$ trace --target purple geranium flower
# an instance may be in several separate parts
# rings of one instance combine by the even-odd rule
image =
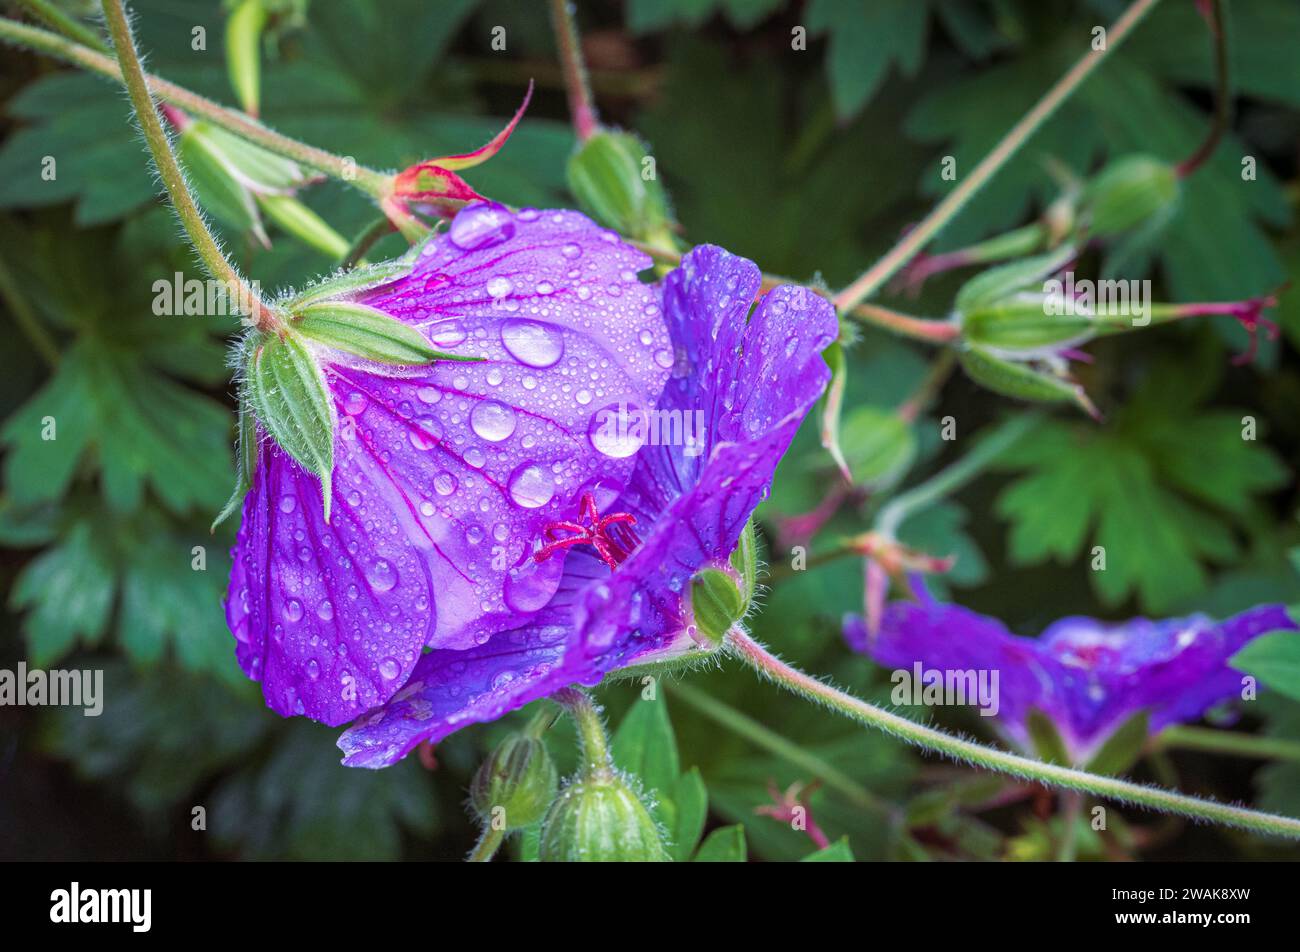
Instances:
[[[703,441],[648,441],[637,450],[631,479],[616,500],[569,496],[567,517],[538,536],[533,564],[537,573],[558,578],[558,591],[538,585],[538,598],[526,605],[537,614],[467,650],[439,647],[424,654],[405,687],[381,708],[359,719],[340,738],[346,765],[380,767],[394,763],[423,741],[435,741],[469,723],[488,721],[569,684],[597,682],[608,671],[701,652],[690,602],[692,576],[711,565],[734,574],[728,561],[751,514],[766,493],[775,468],[801,422],[825,386],[830,373],[819,354],[838,334],[833,308],[810,290],[784,286],[767,293],[746,321],[761,277],[754,264],[711,246],[695,248],[664,281],[663,302],[672,342],[671,375],[654,411],[661,424],[700,418]],[[559,554],[568,554],[560,575]]]
[[[996,721],[1009,740],[1028,751],[1031,747],[1027,721],[1032,710],[1040,710],[1054,723],[1074,763],[1085,764],[1117,727],[1139,711],[1146,710],[1152,735],[1170,725],[1196,720],[1212,706],[1240,696],[1243,674],[1229,667],[1226,661],[1253,638],[1272,631],[1297,628],[1282,605],[1261,606],[1217,623],[1204,615],[1157,621],[1137,618],[1118,625],[1083,617],[1067,617],[1054,622],[1037,638],[1013,636],[999,620],[933,600],[919,583],[915,585],[920,601],[895,601],[886,608],[879,633],[872,638],[862,617],[846,616],[843,635],[850,646],[889,668],[912,670],[918,663],[926,671],[983,671],[999,673]]]
[[[383,704],[409,681],[424,648],[456,653],[489,643],[495,633],[514,628],[547,602],[560,581],[560,564],[538,568],[532,559],[534,543],[548,526],[572,517],[584,493],[608,504],[628,486],[635,461],[626,447],[606,439],[599,425],[608,407],[649,407],[661,392],[674,361],[658,289],[637,278],[651,260],[575,211],[512,212],[482,203],[462,211],[447,231],[413,252],[414,266],[404,277],[360,296],[359,301],[420,329],[438,351],[482,359],[405,368],[386,366],[312,344],[333,398],[337,418],[330,522],[324,521],[320,483],[270,440],[263,440],[235,549],[226,613],[244,672],[262,683],[268,705],[283,715],[302,714],[335,726]]]

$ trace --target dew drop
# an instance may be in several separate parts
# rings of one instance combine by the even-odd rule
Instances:
[[[528,509],[535,509],[546,505],[554,496],[554,484],[541,467],[535,464],[527,463],[517,468],[509,479],[508,488],[511,498],[518,506]]]
[[[302,618],[303,614],[303,608],[301,602],[296,599],[289,599],[285,604],[283,610],[284,617],[287,621],[296,622]]]
[[[397,580],[397,572],[388,561],[380,559],[366,568],[365,574],[367,582],[373,591],[380,593],[390,591],[395,587]]]
[[[564,350],[563,339],[557,329],[532,321],[514,319],[504,322],[501,331],[501,339],[506,350],[519,362],[531,367],[543,368],[552,366],[560,360]]]
[[[470,416],[471,427],[478,436],[490,442],[500,442],[506,439],[514,432],[516,424],[516,415],[512,408],[496,401],[483,401],[475,406]]]
[[[286,495],[280,498],[279,507],[281,512],[287,514],[292,513],[296,506],[296,498],[290,495]]]
[[[503,242],[514,236],[515,224],[509,212],[502,206],[490,203],[481,203],[469,207],[460,212],[452,222],[448,232],[449,241],[464,250],[475,250]]]
[[[436,476],[433,481],[433,486],[435,490],[439,495],[446,496],[451,495],[457,487],[458,482],[455,476],[447,472],[443,472]]]
[[[440,348],[453,348],[463,343],[467,337],[467,331],[463,322],[457,318],[438,323],[429,328],[430,340],[433,346]]]
[[[606,456],[617,459],[629,458],[640,449],[645,439],[642,411],[625,403],[610,404],[592,415],[588,436],[593,447]]]
[[[398,662],[392,658],[386,658],[379,665],[379,672],[385,680],[392,680],[397,677],[401,670]]]
[[[513,284],[509,279],[501,276],[497,276],[488,280],[486,284],[487,293],[494,299],[502,299],[508,296],[513,289]]]

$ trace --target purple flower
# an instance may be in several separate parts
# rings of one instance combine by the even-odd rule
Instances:
[[[757,267],[714,246],[693,250],[664,281],[663,302],[672,342],[669,379],[653,411],[660,423],[698,419],[703,423],[700,442],[649,440],[635,451],[635,468],[625,489],[616,497],[570,500],[567,517],[539,538],[532,571],[547,578],[560,572],[555,554],[568,554],[554,594],[539,584],[534,616],[468,650],[438,648],[424,654],[406,686],[385,706],[359,719],[339,739],[348,765],[374,767],[391,765],[424,740],[436,741],[468,723],[488,721],[569,684],[597,682],[608,671],[701,652],[690,602],[691,578],[710,565],[731,572],[728,560],[754,508],[765,496],[776,465],[830,376],[820,353],[838,333],[833,307],[806,288],[782,287],[769,292],[746,319],[761,282]]]
[[[999,621],[956,606],[937,603],[918,583],[919,602],[895,601],[886,609],[878,635],[873,640],[860,616],[846,616],[843,635],[852,649],[869,655],[882,666],[909,671],[974,671],[997,672],[996,721],[1009,740],[1027,750],[1032,748],[1026,722],[1032,710],[1041,710],[1054,723],[1076,765],[1086,763],[1117,727],[1141,710],[1147,711],[1152,735],[1170,725],[1192,721],[1217,704],[1240,696],[1243,675],[1228,666],[1227,660],[1257,635],[1297,627],[1281,605],[1261,606],[1217,623],[1204,615],[1158,621],[1136,619],[1116,625],[1081,616],[1058,619],[1037,638],[1015,637]]]
[[[455,654],[488,644],[495,633],[514,628],[548,602],[559,583],[562,558],[539,568],[531,557],[546,527],[571,516],[584,493],[609,503],[629,484],[635,460],[597,426],[610,406],[651,406],[674,364],[658,288],[638,280],[651,261],[575,211],[511,212],[482,203],[462,211],[447,231],[422,247],[409,274],[358,299],[421,330],[438,351],[481,358],[472,363],[446,361],[411,368],[387,366],[314,345],[337,415],[330,523],[324,522],[320,483],[269,440],[263,440],[252,488],[245,499],[226,604],[242,670],[262,685],[268,705],[284,716],[301,714],[336,726],[382,704],[408,682],[426,647]]]

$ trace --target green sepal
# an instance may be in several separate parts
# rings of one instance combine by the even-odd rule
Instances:
[[[752,515],[743,529],[736,548],[730,558],[730,562],[740,576],[741,588],[741,596],[743,601],[742,614],[752,604],[757,585],[758,567],[758,544]]]
[[[1130,155],[1115,160],[1102,169],[1085,188],[1083,196],[1087,219],[1088,234],[1092,237],[1106,237],[1132,229],[1153,218],[1161,217],[1179,201],[1180,185],[1177,171],[1168,163],[1149,155]]]
[[[635,136],[620,132],[600,131],[583,143],[570,159],[567,168],[568,186],[583,209],[600,223],[632,237],[646,241],[667,233],[669,217],[666,196],[656,174],[648,178],[645,174],[648,152]]]
[[[293,195],[267,194],[257,194],[256,199],[262,211],[283,230],[297,238],[309,247],[314,248],[333,261],[339,260],[350,251],[350,243],[314,211]]]
[[[254,344],[246,373],[248,399],[258,420],[275,442],[296,461],[321,481],[324,517],[329,523],[332,498],[332,476],[334,452],[335,413],[322,372],[306,347],[293,331],[286,331],[283,336],[267,335]]]
[[[1024,363],[999,358],[978,347],[969,346],[959,352],[959,360],[964,370],[976,383],[1002,395],[1035,402],[1073,402],[1095,419],[1100,415],[1080,385],[1049,373],[1037,370]]]
[[[736,579],[726,572],[715,568],[703,568],[695,574],[691,582],[691,608],[698,631],[714,644],[721,644],[731,627],[743,617],[746,605]]]
[[[1031,708],[1026,719],[1026,725],[1032,745],[1040,760],[1049,763],[1065,766],[1071,766],[1070,757],[1066,746],[1055,724],[1044,712],[1037,708]]]
[[[401,365],[427,364],[437,360],[462,361],[475,361],[481,358],[455,355],[436,350],[416,328],[370,306],[354,302],[332,301],[313,304],[295,311],[294,330],[303,336],[337,349],[381,363]]]
[[[258,457],[258,446],[255,420],[242,395],[239,404],[237,426],[236,467],[236,484],[230,497],[211,525],[210,532],[215,532],[216,528],[242,506],[243,498],[251,488]]]
[[[1138,760],[1149,737],[1149,717],[1147,711],[1141,710],[1124,721],[1106,740],[1085,766],[1089,772],[1106,775],[1118,775],[1124,773]]]
[[[262,34],[268,18],[266,9],[261,0],[240,0],[228,18],[225,36],[226,56],[229,78],[244,111],[254,116],[259,112],[260,92],[260,46]]]
[[[345,300],[394,282],[410,273],[415,262],[404,256],[397,259],[352,269],[322,280],[306,288],[281,302],[284,309],[292,313],[316,303]]]
[[[1078,254],[1074,245],[1066,244],[1048,253],[1026,258],[986,270],[967,281],[959,290],[955,300],[955,310],[964,315],[978,308],[990,305],[1019,291],[1041,284],[1048,276],[1062,268]]]

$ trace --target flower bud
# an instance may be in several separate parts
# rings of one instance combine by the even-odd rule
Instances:
[[[667,201],[653,164],[641,142],[632,134],[602,130],[587,140],[570,159],[567,171],[569,187],[583,209],[601,224],[637,239],[648,240],[666,235],[668,231]]]
[[[557,787],[557,773],[544,742],[539,739],[516,734],[505,739],[480,766],[471,783],[470,800],[473,809],[485,823],[491,823],[500,815],[507,831],[529,826],[541,820],[555,798]]]
[[[543,862],[665,862],[669,860],[660,829],[644,803],[625,779],[614,771],[604,769],[571,781],[552,805],[544,820],[541,833],[539,857]]]
[[[720,645],[731,627],[742,618],[747,607],[736,578],[724,571],[716,568],[703,568],[693,576],[691,584],[691,607],[697,632],[713,645]]]
[[[1171,212],[1180,195],[1178,175],[1173,166],[1149,155],[1130,155],[1111,162],[1089,182],[1084,191],[1084,213],[1089,234],[1094,237],[1106,237],[1132,229]]]
[[[1099,419],[1100,415],[1082,387],[1049,366],[1042,366],[1026,361],[1004,359],[983,348],[968,345],[959,352],[959,360],[967,375],[979,385],[1002,395],[1034,402],[1073,402],[1094,419]]]

